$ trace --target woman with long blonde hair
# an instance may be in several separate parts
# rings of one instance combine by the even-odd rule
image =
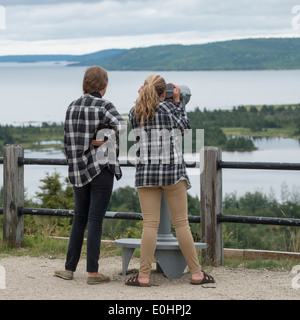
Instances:
[[[191,275],[190,284],[200,284],[214,282],[214,278],[201,270],[196,250],[188,222],[187,189],[190,188],[190,183],[181,151],[176,142],[176,133],[184,134],[185,129],[189,128],[189,123],[185,109],[180,100],[180,88],[174,84],[173,102],[165,101],[166,91],[166,81],[160,75],[151,75],[145,80],[144,84],[139,90],[139,96],[134,107],[129,114],[130,125],[136,137],[137,152],[135,182],[139,197],[143,218],[143,230],[141,244],[139,274],[127,280],[124,284],[134,286],[150,286],[151,264],[156,247],[157,230],[159,225],[161,196],[163,191],[169,208],[171,218],[181,250],[189,267]]]

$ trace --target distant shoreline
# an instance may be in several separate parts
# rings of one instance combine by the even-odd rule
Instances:
[[[55,63],[62,61],[68,62],[67,66],[83,66],[100,65],[110,71],[209,71],[216,70],[220,71],[277,70],[300,70],[300,38],[252,38],[248,39],[232,40],[209,43],[194,45],[166,45],[127,49],[110,49],[82,55],[18,55],[0,56],[0,63],[7,62],[35,63],[56,61]]]

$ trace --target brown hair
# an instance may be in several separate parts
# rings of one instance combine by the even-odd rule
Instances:
[[[83,91],[85,95],[87,93],[98,92],[102,90],[105,89],[108,83],[108,78],[107,71],[102,68],[103,67],[96,66],[92,66],[85,71],[83,82]]]
[[[140,89],[138,98],[136,101],[135,110],[135,114],[136,118],[140,121],[141,128],[145,122],[150,118],[153,119],[155,114],[156,109],[159,103],[159,99],[164,92],[166,88],[166,83],[164,79],[159,75],[151,75],[144,81],[144,86]]]

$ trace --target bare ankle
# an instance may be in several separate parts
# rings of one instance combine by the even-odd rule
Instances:
[[[91,277],[100,277],[103,275],[101,273],[97,272],[88,272],[88,276]]]
[[[148,277],[144,277],[138,276],[138,281],[141,283],[149,283],[150,282],[150,278]]]
[[[202,271],[198,271],[200,272],[194,273],[192,275],[192,279],[195,280],[200,280],[204,278],[204,275]]]

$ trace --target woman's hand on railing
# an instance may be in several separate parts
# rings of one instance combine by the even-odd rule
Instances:
[[[98,147],[104,144],[104,141],[100,140],[92,140],[91,144],[94,146],[98,146]]]

